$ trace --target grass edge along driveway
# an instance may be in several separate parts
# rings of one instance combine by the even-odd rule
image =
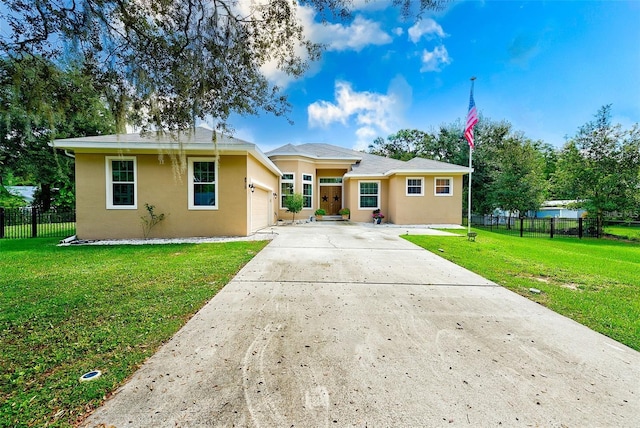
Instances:
[[[248,241],[202,244],[173,244],[167,245],[58,247],[56,239],[0,240],[0,427],[27,426],[73,426],[135,372],[137,368],[177,331],[251,259],[266,245],[268,241]],[[90,382],[79,382],[79,376],[92,370],[100,370],[103,376]]]
[[[539,303],[592,329],[640,351],[640,257],[640,244],[605,239],[545,238],[523,238],[477,230],[478,235],[475,242],[466,240],[466,236],[402,236],[407,240],[513,291]],[[531,293],[530,288],[541,290],[540,294]]]

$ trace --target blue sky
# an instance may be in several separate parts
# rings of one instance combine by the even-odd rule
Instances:
[[[351,21],[321,25],[311,9],[300,8],[299,15],[310,39],[328,45],[323,55],[300,79],[290,80],[265,66],[265,74],[284,89],[292,105],[291,126],[285,119],[266,115],[230,118],[237,137],[256,143],[265,151],[290,143],[322,142],[363,150],[378,136],[385,137],[405,127],[428,131],[466,117],[471,76],[476,76],[475,101],[481,114],[494,120],[507,120],[527,137],[561,147],[566,137],[574,135],[578,127],[590,120],[602,105],[612,104],[613,120],[627,128],[640,120],[640,1],[455,1],[444,11],[424,15],[422,20],[402,20],[386,0],[373,0],[367,3],[358,0]]]

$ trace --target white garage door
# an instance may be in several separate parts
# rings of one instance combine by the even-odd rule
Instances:
[[[270,225],[269,221],[270,205],[269,191],[264,190],[256,187],[251,196],[251,233]]]

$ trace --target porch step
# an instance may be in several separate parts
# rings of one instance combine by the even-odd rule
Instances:
[[[340,215],[323,215],[321,219],[316,218],[316,221],[342,221],[342,216]]]

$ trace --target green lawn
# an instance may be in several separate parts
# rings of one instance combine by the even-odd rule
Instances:
[[[87,411],[95,407],[131,374],[234,276],[241,267],[266,245],[266,241],[237,242],[193,245],[183,244],[172,245],[56,247],[57,239],[0,240],[0,427],[27,426],[70,426]],[[89,382],[78,382],[81,375],[94,369],[101,370],[103,374],[99,379]]]
[[[635,226],[614,225],[616,226],[604,226],[604,230],[603,230],[606,235],[612,235],[619,238],[624,239],[640,242],[640,227]]]
[[[451,261],[571,318],[632,348],[640,351],[640,244],[605,239],[549,238],[523,238],[474,229],[478,234],[475,242],[468,241],[465,236],[458,237],[436,236],[405,236],[404,238]],[[541,289],[541,294],[530,293],[529,288]]]

